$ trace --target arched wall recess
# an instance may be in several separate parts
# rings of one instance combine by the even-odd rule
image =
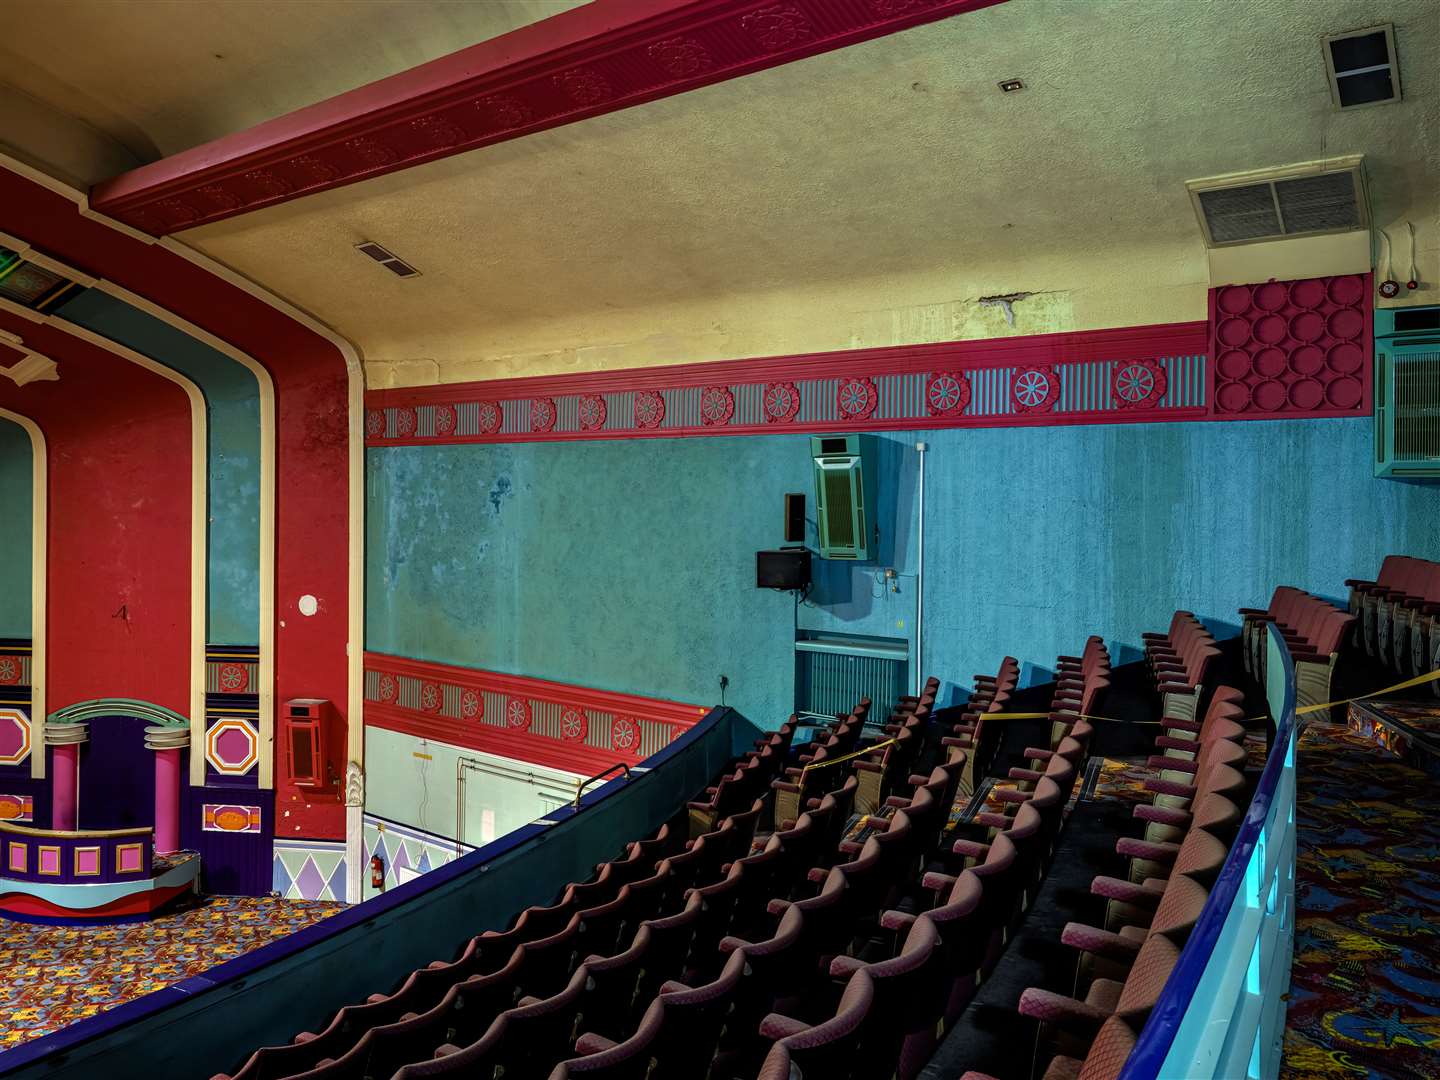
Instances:
[[[48,450],[43,430],[30,417],[0,407],[0,417],[19,425],[29,437],[32,453],[31,629],[32,636],[31,669],[31,715],[32,743],[37,749],[31,755],[31,776],[37,780],[45,778],[44,730],[46,713],[46,574],[47,570]]]
[[[13,222],[49,251],[143,297],[267,365],[275,384],[277,459],[292,463],[276,475],[276,550],[274,602],[276,615],[275,698],[320,695],[345,703],[349,760],[363,762],[363,369],[355,349],[332,330],[249,281],[170,237],[162,242],[91,210],[86,195],[10,157],[0,155],[0,224]],[[352,888],[358,889],[361,808],[348,812],[346,834],[352,845]],[[317,618],[291,618],[300,595],[316,594],[322,602]],[[334,477],[337,456],[345,459],[346,490],[310,482],[316,476]],[[339,522],[345,521],[346,537],[330,524]]]
[[[51,315],[36,313],[0,297],[0,310],[58,330],[157,375],[179,387],[188,399],[191,419],[190,582],[189,677],[189,707],[193,739],[203,742],[205,719],[205,621],[207,530],[207,411],[203,393],[193,381],[166,366],[77,325]],[[203,759],[199,764],[199,781],[195,780],[195,767],[192,761],[192,783],[203,783]]]

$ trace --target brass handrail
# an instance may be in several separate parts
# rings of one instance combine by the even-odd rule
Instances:
[[[625,773],[625,778],[628,782],[630,775],[630,768],[625,762],[616,762],[600,772],[583,780],[576,780],[576,793],[573,808],[578,811],[585,786],[603,778],[618,769],[623,769]]]

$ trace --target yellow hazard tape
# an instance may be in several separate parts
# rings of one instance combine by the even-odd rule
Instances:
[[[1339,700],[1299,707],[1296,711],[1297,715],[1306,715],[1374,697],[1382,696],[1440,679],[1440,669],[1433,671],[1378,690]],[[1119,722],[1116,718],[1084,714],[1041,712],[997,712],[977,714],[980,720],[1010,720],[1043,719],[1053,716],[1068,721],[1072,719],[1097,720]],[[1265,719],[1267,714],[1260,714],[1247,720]]]
[[[1297,715],[1304,715],[1325,710],[1368,698],[1381,696],[1420,685],[1440,679],[1440,669],[1433,671],[1372,692],[1345,699],[1300,707],[1296,711]]]
[[[808,763],[802,769],[802,776],[813,769],[817,769],[839,764],[890,746],[897,742],[896,738],[892,738],[863,749],[832,759],[817,763]]]

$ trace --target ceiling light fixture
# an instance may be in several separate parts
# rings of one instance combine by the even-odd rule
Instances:
[[[1026,87],[1022,80],[1018,79],[1009,79],[998,82],[997,86],[1005,93],[1010,93],[1022,90]]]

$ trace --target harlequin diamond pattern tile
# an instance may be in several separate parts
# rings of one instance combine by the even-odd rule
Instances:
[[[345,900],[345,857],[343,844],[316,844],[304,846],[276,843],[273,868],[274,888],[288,899],[332,901]]]

